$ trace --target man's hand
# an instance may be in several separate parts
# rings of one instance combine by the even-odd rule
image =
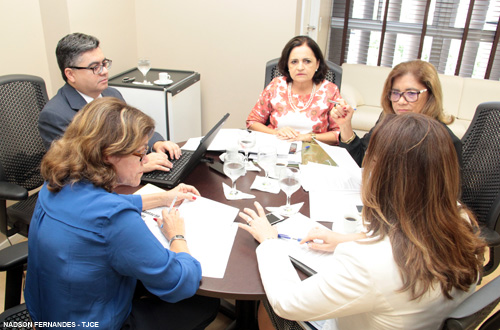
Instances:
[[[168,153],[172,159],[177,159],[181,156],[182,152],[180,148],[176,143],[169,141],[159,141],[154,144],[153,149],[156,153],[161,153],[166,154]]]

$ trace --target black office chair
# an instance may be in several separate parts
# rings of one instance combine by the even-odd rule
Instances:
[[[480,104],[477,108],[473,119],[467,131],[462,139],[463,146],[462,151],[463,164],[462,171],[462,202],[472,210],[480,223],[481,235],[487,241],[489,248],[489,261],[484,268],[485,275],[489,274],[497,268],[500,262],[500,153],[500,102],[488,102]]]
[[[0,315],[0,328],[6,322],[30,322],[31,320],[25,304],[21,304],[22,282],[24,272],[24,268],[27,262],[28,252],[28,241],[19,243],[0,250],[0,271],[6,271],[6,277],[5,306],[5,310]],[[33,329],[29,327],[18,327],[21,329]]]
[[[327,80],[337,85],[339,91],[341,87],[342,75],[342,67],[330,61],[325,61],[329,69],[326,76],[326,80]],[[266,64],[265,81],[264,88],[272,81],[270,80],[283,75],[279,71],[278,66],[279,58],[277,58],[267,62]]]
[[[478,325],[485,321],[478,329],[481,330],[496,330],[500,329],[500,310],[488,318],[488,316],[500,301],[500,276],[499,276],[474,293],[460,304],[456,309],[449,314],[443,325],[442,330],[469,330],[476,329]]]
[[[29,196],[27,192],[41,186],[43,182],[40,172],[40,162],[46,151],[38,130],[38,118],[40,112],[48,100],[45,84],[42,78],[28,75],[8,75],[0,77],[0,208],[0,232],[8,237],[16,233],[27,236],[29,225],[37,199],[37,193]],[[7,208],[6,200],[20,201]]]

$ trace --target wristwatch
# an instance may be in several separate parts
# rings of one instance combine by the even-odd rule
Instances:
[[[182,240],[186,241],[185,237],[182,235],[175,235],[170,239],[169,244],[170,246],[174,240]]]
[[[313,141],[316,137],[316,133],[311,133],[311,142],[313,142]]]

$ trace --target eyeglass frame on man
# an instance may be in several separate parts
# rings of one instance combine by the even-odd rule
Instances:
[[[76,69],[83,69],[92,70],[93,74],[97,75],[102,73],[103,69],[104,68],[109,69],[112,65],[112,61],[111,59],[107,59],[105,58],[100,64],[93,66],[92,65],[87,67],[70,66],[67,68]]]
[[[429,91],[426,89],[422,89],[424,90],[414,91],[408,91],[400,92],[396,90],[390,90],[388,97],[391,102],[397,102],[401,99],[402,95],[406,101],[410,103],[413,103],[418,101],[418,98],[421,93]],[[414,94],[415,96],[415,100],[409,100],[407,97],[407,95],[412,95]],[[394,95],[396,94],[400,96],[395,100],[392,99],[392,95]]]

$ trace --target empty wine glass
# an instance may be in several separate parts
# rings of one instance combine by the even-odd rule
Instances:
[[[286,205],[280,207],[279,213],[284,216],[290,216],[296,213],[293,209],[290,204],[290,199],[292,194],[298,190],[301,185],[300,182],[300,172],[298,168],[284,167],[286,168],[282,168],[279,174],[279,181],[280,187],[285,193],[287,197],[286,201]]]
[[[235,183],[237,179],[245,174],[245,164],[242,156],[237,152],[227,152],[225,156],[223,170],[226,175],[231,179],[232,183],[232,187],[229,195],[234,196],[238,194]]]
[[[249,168],[250,166],[249,160],[248,157],[249,149],[250,149],[255,146],[256,142],[256,133],[253,131],[244,130],[240,132],[238,141],[240,146],[243,150],[245,154],[245,168]]]
[[[146,78],[146,76],[148,72],[151,68],[151,61],[148,59],[144,58],[140,58],[138,62],[138,70],[144,75],[144,79],[143,84],[148,84],[148,82]]]
[[[259,166],[263,168],[265,172],[265,179],[263,182],[263,186],[271,185],[269,178],[269,171],[275,167],[277,159],[277,152],[276,147],[272,146],[264,146],[259,148],[258,153],[258,162]]]

